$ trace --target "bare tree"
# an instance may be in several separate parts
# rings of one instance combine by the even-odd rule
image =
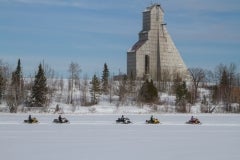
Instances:
[[[64,81],[62,76],[59,82],[59,87],[61,91],[62,92],[63,92],[64,86]]]
[[[6,80],[3,75],[1,68],[0,69],[0,104],[1,104],[5,90],[6,86]]]
[[[9,65],[5,63],[0,59],[0,105],[4,99],[6,92],[6,91],[8,87],[8,81],[10,77],[10,69]]]
[[[54,69],[49,66],[48,64],[44,63],[43,64],[43,68],[47,79],[54,79],[55,75],[55,73]]]
[[[135,87],[134,96],[136,100],[136,102],[138,106],[142,106],[143,104],[141,101],[140,96],[138,96],[138,92],[139,93],[144,82],[145,81],[143,81],[140,79],[136,79],[135,82]]]
[[[230,105],[232,97],[232,90],[235,79],[235,75],[236,65],[234,64],[230,64],[228,68],[226,65],[225,69],[222,74],[220,82],[220,89],[222,97],[221,97],[225,105],[226,111],[230,112],[231,110],[231,105]]]
[[[213,71],[209,70],[205,70],[205,82],[207,83],[207,87],[210,83],[210,85],[214,85],[216,82],[215,77]]]
[[[169,91],[169,87],[170,89],[169,84],[169,83],[171,80],[171,75],[169,70],[166,69],[162,71],[162,78],[161,76],[162,79],[161,80],[160,91]]]
[[[221,101],[222,101],[222,89],[220,89],[220,84],[222,83],[221,80],[223,77],[225,71],[226,74],[227,66],[223,64],[219,64],[215,69],[214,74],[215,83],[216,83],[213,89],[213,93],[212,97],[214,102],[217,103]]]
[[[72,104],[73,104],[73,99],[74,85],[76,86],[76,81],[77,83],[80,78],[80,76],[79,78],[81,70],[79,64],[77,63],[71,62],[71,64],[69,66],[69,70],[68,70],[70,74],[69,83],[70,87],[69,85],[70,96],[69,99],[70,97],[69,101],[70,99],[69,103]]]
[[[193,103],[195,103],[197,97],[197,93],[199,92],[197,92],[199,85],[199,83],[204,81],[205,77],[205,73],[203,69],[199,68],[189,68],[188,70],[191,76],[193,85]]]
[[[119,82],[119,88],[118,92],[119,98],[119,102],[122,104],[126,103],[127,97],[127,92],[128,94],[127,87],[127,76],[125,75],[124,74]]]
[[[57,89],[57,78],[55,77],[55,73],[54,69],[49,66],[49,65],[43,62],[43,67],[46,79],[47,79],[47,84],[49,97],[48,98],[49,102],[47,103],[51,103],[50,102],[54,96]]]
[[[109,91],[109,102],[112,103],[112,99],[114,91],[114,82],[113,77],[112,75],[109,79],[108,89]]]
[[[87,95],[89,89],[88,82],[88,78],[87,74],[86,74],[83,79],[83,83],[81,89],[80,87],[81,95],[81,99],[80,97],[81,101],[81,105],[86,106],[88,104]]]
[[[56,99],[55,97],[56,102],[62,102],[62,98],[64,98],[63,95],[64,91],[63,93],[64,87],[64,81],[62,76],[59,80],[59,78],[56,79],[56,87],[57,91],[55,95]]]

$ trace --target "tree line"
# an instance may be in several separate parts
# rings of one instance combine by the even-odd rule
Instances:
[[[193,105],[197,103],[201,103],[201,112],[207,113],[212,112],[216,109],[221,109],[221,112],[240,112],[240,74],[237,70],[237,66],[232,63],[228,65],[223,64],[219,64],[213,71],[209,70],[205,70],[201,68],[190,68],[188,69],[190,76],[190,82],[187,88],[184,83],[182,87],[187,90],[180,93],[176,93],[176,97],[184,95],[184,102],[182,106],[183,111],[187,111],[187,103]],[[203,89],[209,93],[200,94]],[[176,103],[178,101],[178,97],[177,99]]]
[[[9,112],[13,113],[25,108],[39,107],[45,109],[53,102],[69,104],[73,111],[79,106],[91,106],[97,104],[102,100],[111,102],[118,106],[130,105],[139,106],[147,105],[157,111],[159,106],[164,106],[167,112],[170,106],[174,106],[175,112],[189,112],[192,106],[196,104],[201,104],[201,112],[213,112],[217,106],[221,106],[221,112],[240,112],[239,103],[240,105],[240,73],[237,72],[237,68],[235,64],[226,65],[222,64],[218,65],[213,71],[200,68],[188,68],[188,77],[184,79],[177,72],[172,75],[167,71],[162,71],[162,78],[160,82],[154,82],[149,79],[135,79],[132,75],[128,77],[126,74],[120,74],[116,76],[110,74],[109,68],[106,63],[103,66],[103,70],[100,78],[95,74],[90,78],[85,74],[81,79],[80,76],[82,71],[78,63],[71,62],[68,69],[69,75],[67,79],[56,77],[53,70],[48,65],[40,63],[34,77],[24,78],[20,58],[14,71],[11,71],[9,65],[0,60],[0,103],[4,103],[8,106]],[[175,96],[175,102],[167,101],[160,98],[163,93],[170,95]],[[238,104],[236,107],[231,104]],[[200,93],[204,90],[206,93]]]

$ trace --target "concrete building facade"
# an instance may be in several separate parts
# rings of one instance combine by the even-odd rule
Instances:
[[[166,24],[164,21],[164,12],[160,4],[154,4],[153,6],[147,7],[143,13],[143,21],[142,30],[139,34],[139,40],[128,50],[127,55],[127,72],[128,76],[133,76],[134,78],[141,79],[145,77],[153,79],[155,81],[161,81],[167,71],[168,75],[173,75],[174,73],[178,73],[184,77],[187,73],[187,68],[182,59],[175,45],[167,31]]]

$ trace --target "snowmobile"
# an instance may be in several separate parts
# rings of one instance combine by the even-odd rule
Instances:
[[[201,124],[200,120],[197,118],[191,118],[190,120],[185,123],[187,124]]]
[[[55,119],[54,118],[53,123],[69,123],[69,120],[65,118],[62,118],[61,122],[59,119]]]
[[[149,124],[159,124],[160,122],[157,118],[153,118],[149,120],[146,120],[146,123]]]
[[[28,120],[24,120],[24,123],[29,123],[30,124],[34,123],[38,123],[38,121],[36,117],[33,117],[31,120],[27,119]]]
[[[132,123],[129,118],[121,117],[122,118],[118,118],[116,121],[116,123],[118,123],[127,124]]]

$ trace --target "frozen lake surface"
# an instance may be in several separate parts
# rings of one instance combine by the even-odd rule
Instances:
[[[70,124],[53,124],[51,121],[59,115],[32,115],[37,117],[40,123],[36,124],[24,124],[22,120],[27,119],[28,115],[22,114],[0,114],[0,159],[5,160],[73,160],[77,159],[82,160],[145,160],[149,159],[176,160],[201,160],[205,159],[216,160],[240,160],[240,115],[197,115],[203,125],[189,125],[185,124],[191,115],[172,114],[168,115],[154,115],[160,120],[161,124],[155,125],[149,125],[144,123],[146,119],[149,119],[150,115],[127,115],[134,124],[116,124],[115,121],[119,115],[65,115],[70,120]]]

